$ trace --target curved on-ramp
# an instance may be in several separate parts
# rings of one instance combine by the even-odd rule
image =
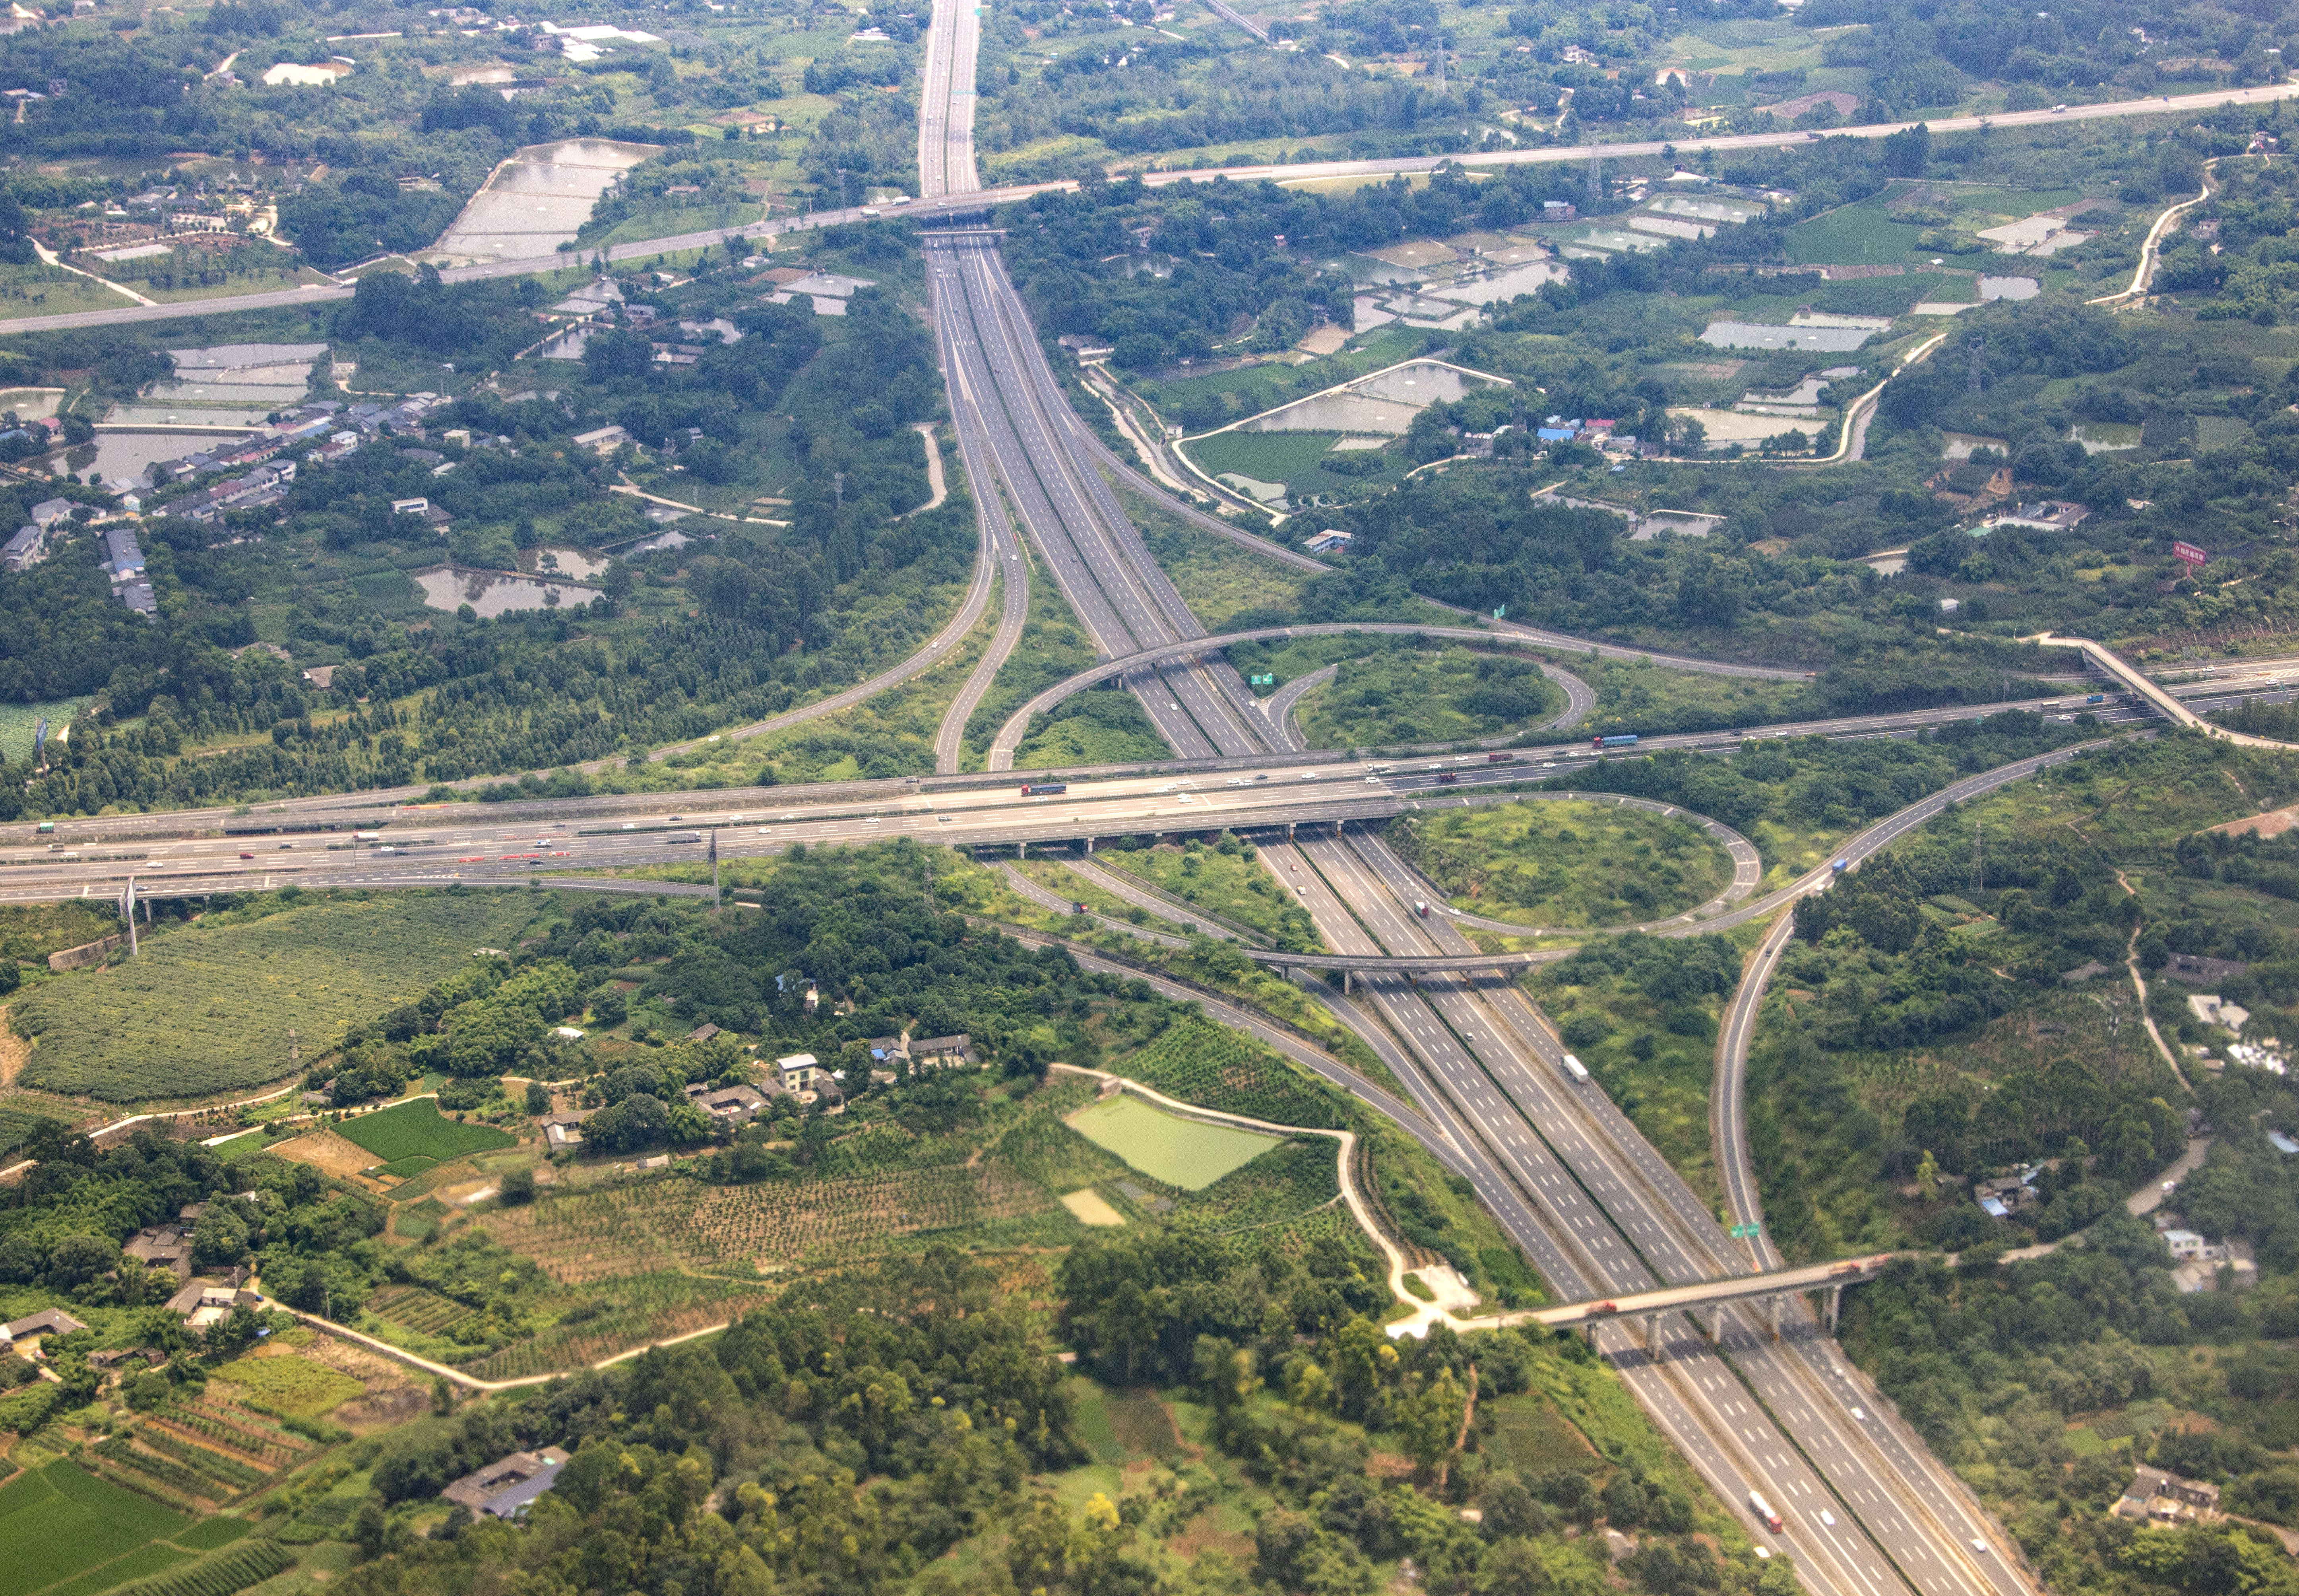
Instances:
[[[1766,987],[1793,933],[1793,919],[1783,914],[1752,957],[1727,1009],[1720,1032],[1712,1091],[1712,1138],[1729,1215],[1737,1224],[1762,1226],[1763,1204],[1747,1133],[1744,1088],[1747,1055]],[[1959,781],[1870,825],[1837,848],[1830,864],[1813,870],[1789,885],[1712,922],[1714,927],[1743,923],[1788,906],[1804,895],[1823,889],[1833,877],[1836,860],[1855,866],[1948,808],[2109,745],[2113,740],[2100,739],[2025,758]],[[1750,1243],[1754,1262],[1758,1269],[1777,1266],[1781,1257],[1761,1228]]]
[[[1183,639],[1101,662],[1049,687],[1020,707],[1001,728],[991,748],[989,770],[1008,770],[1033,720],[1079,692],[1145,666],[1221,649],[1243,642],[1312,636],[1358,634],[1418,635],[1457,641],[1598,653],[1606,657],[1647,660],[1664,666],[1699,673],[1797,681],[1810,680],[1810,674],[1775,667],[1736,665],[1666,655],[1528,629],[1503,630],[1411,623],[1338,622],[1282,625]],[[1574,696],[1567,687],[1569,705]]]

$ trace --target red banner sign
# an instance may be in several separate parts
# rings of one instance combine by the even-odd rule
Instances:
[[[2191,543],[2182,541],[2175,542],[2173,551],[2175,558],[2190,564],[2202,565],[2208,563],[2208,556],[2205,550]]]

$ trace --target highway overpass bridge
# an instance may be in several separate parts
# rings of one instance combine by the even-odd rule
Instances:
[[[1464,1329],[1531,1323],[1592,1334],[1598,1325],[1615,1319],[1640,1319],[1646,1321],[1647,1345],[1657,1358],[1660,1341],[1651,1334],[1653,1320],[1664,1314],[1716,1308],[1733,1302],[1754,1301],[1767,1304],[1769,1326],[1777,1338],[1780,1300],[1806,1292],[1825,1292],[1828,1296],[1828,1322],[1832,1335],[1837,1327],[1844,1287],[1877,1278],[1896,1260],[1927,1257],[1921,1253],[1889,1253],[1855,1259],[1790,1267],[1601,1299],[1506,1313],[1471,1321]]]

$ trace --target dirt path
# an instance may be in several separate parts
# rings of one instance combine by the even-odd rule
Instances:
[[[2189,1096],[2195,1096],[2194,1088],[2180,1069],[2176,1058],[2147,1010],[2147,988],[2137,962],[2136,949],[2143,922],[2136,922],[2127,944],[2127,969],[2138,999],[2140,1016],[2148,1035],[2161,1055]],[[2114,872],[2119,884],[2128,895],[2136,898],[2137,894],[2119,868]]]
[[[0,1087],[12,1086],[30,1060],[32,1051],[29,1044],[16,1035],[7,1023],[8,1011],[6,1005],[0,1005]]]
[[[922,513],[940,507],[947,499],[947,486],[943,463],[935,436],[935,423],[917,423],[912,429],[920,434],[924,442],[931,492],[930,500],[909,514]]]

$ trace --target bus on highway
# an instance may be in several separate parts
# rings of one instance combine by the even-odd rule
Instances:
[[[1563,1059],[1563,1065],[1566,1072],[1576,1084],[1588,1085],[1591,1079],[1590,1073],[1575,1055],[1567,1053]]]
[[[1020,795],[1025,797],[1054,796],[1067,794],[1067,783],[1058,782],[1025,784],[1020,790]]]
[[[1591,749],[1601,752],[1606,749],[1633,748],[1639,744],[1639,734],[1600,735],[1591,738]]]
[[[668,844],[699,844],[704,839],[700,832],[687,831],[668,834],[664,839]]]
[[[1780,1516],[1769,1503],[1760,1492],[1752,1489],[1748,1494],[1748,1502],[1751,1509],[1761,1520],[1774,1533],[1780,1533],[1784,1526]]]

